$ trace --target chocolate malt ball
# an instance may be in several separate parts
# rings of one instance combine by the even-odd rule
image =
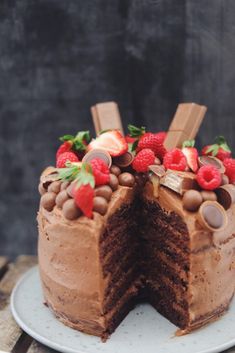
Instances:
[[[68,195],[66,190],[61,190],[63,191],[60,191],[56,197],[56,205],[60,208],[62,208],[63,204],[69,199],[69,195]]]
[[[69,187],[70,182],[69,181],[65,181],[61,183],[60,191],[61,189],[61,191],[67,189],[68,185]]]
[[[41,182],[38,186],[38,190],[41,196],[45,194],[46,193],[46,189],[44,188],[42,183]]]
[[[103,197],[108,201],[110,201],[112,194],[113,191],[112,191],[111,187],[107,185],[102,185],[104,186],[100,186],[95,189],[95,196],[99,196]]]
[[[109,184],[113,191],[117,190],[119,183],[117,176],[113,174],[110,174],[110,180]]]
[[[97,197],[94,197],[93,204],[93,211],[95,211],[101,214],[102,215],[104,215],[107,211],[108,208],[108,204],[105,198],[99,196],[95,196]]]
[[[220,176],[222,177],[221,180],[221,185],[225,185],[229,184],[229,179],[227,175],[223,174]]]
[[[110,169],[110,172],[115,175],[118,176],[121,174],[121,170],[118,166],[114,165],[112,165]]]
[[[193,190],[189,190],[184,193],[182,201],[183,203],[183,207],[187,210],[193,212],[197,211],[202,203],[203,201],[202,196],[199,191]]]
[[[74,220],[78,218],[78,217],[82,215],[82,214],[81,210],[77,207],[75,202],[74,199],[70,199],[66,201],[65,201],[64,205],[63,203],[62,211],[65,218],[69,220]]]
[[[131,187],[133,186],[135,182],[135,178],[134,177],[131,173],[125,172],[121,174],[120,174],[118,178],[119,182],[120,185],[124,186]]]
[[[215,192],[214,191],[204,190],[202,192],[201,190],[201,195],[203,199],[203,201],[217,201],[217,196]]]
[[[53,182],[49,185],[48,190],[49,192],[53,192],[57,194],[58,193],[59,193],[61,185],[61,181],[55,181]]]
[[[42,196],[41,199],[41,203],[42,207],[46,209],[46,210],[50,212],[51,211],[52,211],[55,205],[56,193],[50,192],[48,192]]]

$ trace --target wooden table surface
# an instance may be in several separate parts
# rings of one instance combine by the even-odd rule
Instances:
[[[0,353],[56,353],[56,351],[48,348],[37,342],[21,330],[12,317],[10,309],[10,295],[17,281],[23,273],[37,263],[37,258],[33,256],[19,256],[14,263],[10,262],[6,257],[0,257]],[[235,353],[235,347],[223,352],[224,353]]]

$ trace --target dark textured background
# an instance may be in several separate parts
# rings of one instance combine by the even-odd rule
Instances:
[[[58,136],[82,129],[92,128],[89,107],[95,102],[114,100],[119,103],[123,121],[146,125],[153,130],[166,129],[179,102],[192,101],[207,104],[209,111],[201,129],[200,138],[201,143],[209,143],[217,133],[226,135],[231,145],[235,148],[233,137],[235,123],[234,119],[235,91],[235,0],[111,0],[95,0],[91,1],[73,0],[1,0],[0,5],[0,171],[1,175],[0,192],[0,252],[14,256],[19,253],[35,253],[37,234],[35,219],[38,202],[37,185],[40,172],[46,165],[53,163]]]

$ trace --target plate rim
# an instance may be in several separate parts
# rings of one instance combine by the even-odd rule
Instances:
[[[35,265],[24,273],[18,280],[13,289],[10,298],[10,307],[13,317],[22,330],[26,332],[27,334],[40,343],[44,344],[44,345],[57,351],[63,353],[89,353],[79,349],[75,351],[73,348],[69,348],[63,345],[63,346],[57,343],[50,340],[43,335],[39,334],[28,326],[20,317],[17,312],[15,305],[15,299],[17,295],[17,292],[22,284],[25,280],[27,278],[33,273],[39,272],[39,266]],[[223,343],[216,347],[198,351],[197,353],[223,353],[223,351],[235,346],[235,333],[234,338],[225,343]],[[55,321],[57,319],[54,317]]]

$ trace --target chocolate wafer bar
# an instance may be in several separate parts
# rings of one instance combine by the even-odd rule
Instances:
[[[195,139],[197,133],[199,129],[206,112],[207,108],[205,106],[199,105],[195,103],[183,103],[178,105],[176,112],[168,131],[167,136],[164,143],[165,148],[168,150],[172,149],[176,147],[182,147],[182,143],[186,140],[190,140]]]
[[[119,111],[117,103],[113,102],[106,102],[104,103],[99,103],[91,107],[91,112],[95,129],[97,135],[98,135],[100,131],[110,129],[116,129],[120,130],[123,135],[123,128]]]
[[[196,176],[194,173],[188,172],[175,171],[171,170],[167,170],[165,174],[160,180],[160,184],[176,192],[181,195],[183,195],[185,191],[193,189],[198,189],[198,185],[196,181]]]

